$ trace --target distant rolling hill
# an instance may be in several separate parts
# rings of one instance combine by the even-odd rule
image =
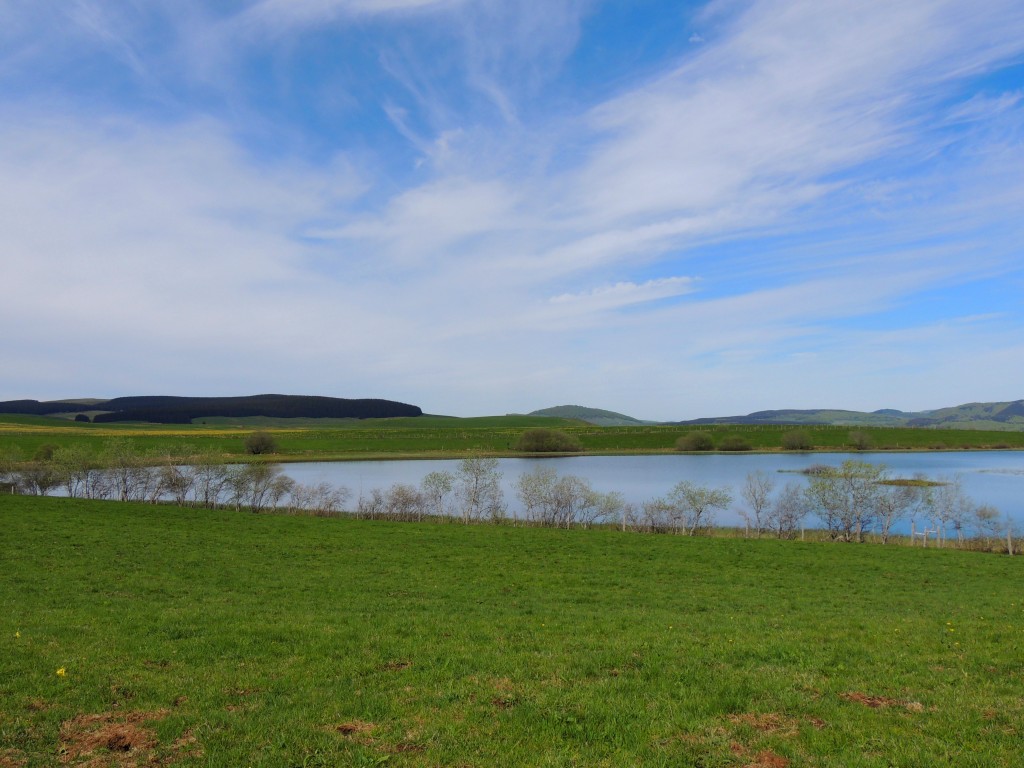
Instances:
[[[380,418],[421,416],[423,411],[417,406],[381,399],[349,399],[315,396],[266,394],[253,396],[219,397],[132,396],[106,400],[84,399],[44,402],[25,400],[0,402],[0,413],[71,417],[77,414],[89,415],[94,422],[141,422],[175,424],[186,424],[195,419],[219,417],[321,418]]]
[[[1024,431],[1024,400],[1007,402],[972,403],[929,411],[909,412],[887,409],[870,412],[829,409],[793,409],[760,411],[741,416],[703,418],[669,423],[676,425],[730,424],[825,425],[876,427],[930,427],[950,429],[974,429],[1016,431]]]
[[[888,409],[874,412],[864,412],[836,409],[783,409],[759,411],[740,416],[716,417],[708,417],[670,423],[682,425],[723,424],[745,424],[824,425],[828,424],[858,426],[904,426],[909,418],[921,415],[899,412]]]
[[[639,420],[626,415],[610,411],[574,405],[563,405],[530,412],[529,416],[538,416],[579,420],[601,426],[639,426],[654,423]]]

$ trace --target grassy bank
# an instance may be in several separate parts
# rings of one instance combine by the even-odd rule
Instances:
[[[412,419],[370,420],[321,424],[251,419],[240,425],[209,418],[208,423],[189,425],[86,424],[53,419],[0,415],[0,453],[13,451],[28,459],[45,444],[59,447],[80,446],[97,455],[111,439],[130,438],[142,452],[163,453],[185,446],[235,459],[243,458],[245,437],[257,429],[272,433],[279,447],[276,461],[338,460],[380,458],[442,458],[463,456],[472,451],[497,455],[519,455],[513,448],[525,430],[541,426],[560,429],[576,439],[588,454],[649,454],[674,452],[677,439],[693,431],[708,432],[717,446],[729,437],[757,451],[781,451],[783,438],[793,427],[763,426],[718,426],[695,428],[659,426],[627,427],[599,427],[566,420],[519,416],[458,419],[429,416]],[[800,428],[815,451],[851,450],[851,432],[863,433],[873,450],[907,450],[1024,449],[1024,432],[999,432],[897,428],[859,428],[823,426]]]
[[[174,765],[333,766],[337,765],[1008,766],[1021,764],[1022,681],[1024,560],[954,551],[477,526],[302,518],[26,497],[0,497],[0,765]]]

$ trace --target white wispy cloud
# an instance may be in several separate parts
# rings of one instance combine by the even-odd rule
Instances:
[[[264,24],[268,26],[293,25],[307,25],[334,20],[343,15],[365,15],[384,14],[403,11],[423,11],[451,7],[471,0],[261,0],[252,5],[246,12],[249,21]]]
[[[155,45],[143,5],[116,14],[103,4],[79,2],[66,17],[75,28],[50,29],[32,2],[0,5],[0,87],[105,53],[148,98],[169,83],[156,114],[119,114],[115,94],[93,106],[59,90],[52,76],[0,110],[0,222],[5,290],[0,325],[26,329],[1,346],[13,377],[0,397],[139,393],[159,387],[183,393],[278,390],[415,399],[430,410],[481,414],[577,400],[657,419],[815,402],[847,407],[890,405],[885,386],[930,392],[934,406],[970,387],[971,373],[951,359],[971,354],[1000,373],[987,392],[1003,400],[1023,373],[1019,314],[966,323],[977,311],[965,302],[938,313],[922,296],[978,280],[1019,280],[1020,207],[1024,202],[1021,98],[1018,91],[974,92],[969,81],[1024,54],[1024,6],[1009,0],[969,8],[951,0],[716,2],[700,17],[703,42],[662,63],[657,74],[618,81],[615,94],[581,108],[548,102],[545,89],[579,44],[589,3],[474,2],[450,0],[264,0],[212,18],[209,9],[183,0],[151,12],[177,27]],[[344,145],[302,154],[303,138],[246,101],[245,73],[254,60],[287,81],[288,56],[312,31],[384,29],[375,74],[391,88],[377,102],[383,124],[421,160],[398,172],[386,162],[393,145]],[[353,84],[339,75],[321,87],[353,100]],[[901,356],[915,361],[915,372],[891,373]],[[418,48],[417,23],[431,30],[430,44]],[[67,380],[87,381],[87,391],[65,392]]]
[[[1018,90],[1010,92],[1005,92],[995,97],[984,95],[975,95],[949,111],[946,117],[946,122],[951,123],[972,122],[988,120],[1003,114],[1017,107],[1024,98],[1024,91]]]
[[[654,279],[639,284],[627,281],[601,286],[579,293],[564,293],[553,297],[548,301],[561,309],[568,309],[574,312],[584,312],[604,311],[683,295],[693,290],[693,279],[688,277],[668,277]]]
[[[1023,24],[1016,4],[994,3],[977,18],[957,3],[888,2],[884,3],[792,2],[780,4],[753,4],[716,45],[703,50],[663,78],[600,106],[593,113],[593,127],[607,137],[582,170],[581,185],[592,192],[584,202],[598,217],[614,219],[722,207],[734,200],[773,190],[800,198],[806,187],[892,150],[908,140],[908,124],[935,93],[928,86],[1003,59],[1021,46],[1013,38]],[[1000,27],[999,38],[971,36],[972,29]]]

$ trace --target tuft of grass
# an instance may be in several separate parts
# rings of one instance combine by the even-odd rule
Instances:
[[[108,502],[0,496],[0,757],[14,765],[49,766],[74,753],[74,763],[114,764],[213,765],[599,765],[983,766],[1019,764],[1024,702],[1020,696],[1024,559],[928,549],[626,534],[610,531],[396,523],[263,515]]]

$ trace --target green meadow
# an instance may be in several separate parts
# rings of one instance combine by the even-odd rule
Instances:
[[[613,530],[565,530],[284,516],[39,497],[0,496],[0,766],[755,766],[1018,766],[1024,763],[1024,559],[951,550],[618,533]]]
[[[709,433],[716,447],[729,437],[755,451],[782,451],[782,437],[796,428],[789,426],[754,426],[726,425],[694,427],[664,426],[601,427],[570,420],[525,416],[462,418],[431,416],[412,418],[354,420],[210,419],[191,425],[120,424],[91,424],[51,418],[0,415],[0,459],[4,452],[15,452],[22,458],[31,458],[41,446],[80,446],[97,455],[111,439],[130,439],[141,451],[159,454],[184,448],[221,455],[231,461],[245,457],[244,439],[255,430],[268,431],[280,447],[274,461],[335,460],[428,457],[434,458],[459,457],[474,452],[503,456],[516,455],[514,446],[525,430],[540,427],[562,430],[580,442],[584,452],[594,454],[649,454],[673,452],[679,438],[696,431]],[[806,434],[814,451],[851,450],[853,433],[865,434],[871,450],[1024,449],[1024,432],[910,428],[857,428],[833,426],[810,426],[797,428]]]

